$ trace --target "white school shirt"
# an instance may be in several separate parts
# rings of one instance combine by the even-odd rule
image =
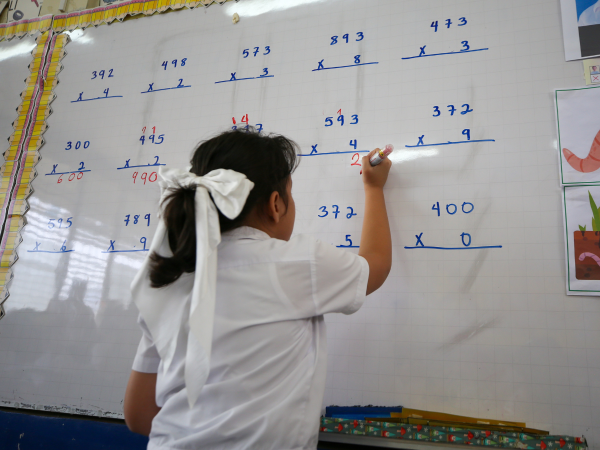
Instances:
[[[584,26],[600,24],[600,0],[593,5],[587,8],[581,15],[578,22],[578,26]]]
[[[287,241],[270,238],[266,233],[250,227],[241,227],[223,234],[218,250],[218,262],[213,342],[209,376],[194,407],[190,409],[184,384],[184,365],[186,353],[190,298],[165,298],[173,307],[173,317],[181,322],[175,355],[169,370],[165,371],[145,323],[139,319],[143,334],[133,365],[133,371],[157,373],[156,402],[162,409],[152,421],[148,450],[184,449],[223,450],[249,449],[272,450],[315,449],[318,439],[319,419],[325,387],[327,350],[323,314],[337,312],[352,314],[362,306],[366,293],[369,269],[365,259],[348,251],[342,250],[308,236],[298,235]],[[185,274],[181,279],[190,283],[190,293],[194,274]]]

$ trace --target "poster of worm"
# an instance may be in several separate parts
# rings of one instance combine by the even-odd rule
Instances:
[[[600,87],[591,87],[578,89],[557,90],[555,94],[557,115],[560,180],[562,185],[586,185],[600,183]],[[583,200],[587,201],[587,196]]]
[[[571,295],[600,295],[600,186],[569,186],[564,188],[564,201],[567,265],[567,293]]]

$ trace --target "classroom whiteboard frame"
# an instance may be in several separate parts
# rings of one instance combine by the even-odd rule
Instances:
[[[156,119],[170,126],[164,140],[174,145],[160,158],[182,168],[194,142],[189,133],[177,133],[176,120],[199,134],[231,126],[231,118],[249,113],[253,122],[298,139],[303,151],[348,150],[356,138],[358,151],[392,142],[398,150],[386,191],[394,242],[394,267],[389,282],[352,317],[328,317],[330,361],[325,404],[395,403],[473,415],[522,419],[558,433],[586,435],[592,445],[600,437],[598,426],[584,421],[599,404],[593,394],[597,366],[597,299],[565,296],[562,207],[557,177],[553,90],[581,81],[580,64],[565,64],[561,51],[558,9],[550,9],[544,24],[528,20],[545,3],[537,0],[468,1],[455,4],[407,0],[372,2],[328,1],[242,18],[237,25],[231,24],[231,10],[188,11],[75,32],[77,39],[68,44],[47,134],[22,246],[2,331],[0,401],[9,406],[53,410],[100,416],[118,415],[125,381],[140,333],[122,286],[140,261],[120,253],[123,262],[102,290],[83,279],[102,267],[110,238],[128,239],[129,249],[140,236],[121,228],[125,212],[120,203],[85,209],[78,196],[89,195],[94,181],[104,200],[114,197],[131,205],[153,200],[119,188],[116,169],[123,166],[131,142],[120,148],[100,125],[120,110],[80,110],[76,118],[65,113],[82,90],[92,98],[103,90],[86,84],[88,72],[132,59],[121,47],[134,44],[157,50],[158,32],[183,58],[187,49],[207,59],[188,84],[205,87],[198,109],[167,109],[177,103],[153,97],[161,105],[138,109],[113,136],[133,140],[128,130]],[[305,157],[294,181],[298,230],[348,248],[347,235],[357,243],[363,211],[359,167],[351,165],[353,154]],[[48,181],[54,163],[71,170],[80,163],[64,151],[66,139],[83,139],[92,132],[103,150],[84,162],[101,175],[87,185],[59,192]],[[77,258],[87,264],[76,267],[75,258],[35,259],[25,254],[44,238],[44,248],[60,248],[65,236],[48,231],[48,218],[69,217],[79,211]],[[242,51],[251,45],[264,47],[269,39],[278,39],[277,58],[267,66],[276,78],[217,84],[213,92],[207,84],[226,81],[232,71],[259,76],[263,59],[243,62]],[[118,86],[135,100],[152,94],[141,94],[148,83],[177,81],[155,70],[148,52],[139,71]],[[330,46],[331,36],[364,31],[371,37],[364,44],[371,66],[318,71],[318,62],[325,57],[328,68],[352,63],[360,44]],[[473,245],[498,244],[503,248],[468,251],[410,249],[420,232],[428,245],[454,247],[464,231],[473,233]],[[326,127],[326,117],[335,117],[339,108],[360,116],[360,125]],[[353,207],[357,217],[335,219],[332,206]],[[470,28],[445,28],[445,19],[457,23],[462,16],[468,19]],[[195,30],[188,41],[164,30]],[[461,203],[471,201],[476,206],[472,216],[460,211]],[[459,54],[464,39],[481,51]],[[103,191],[102,181],[114,181],[118,194]],[[472,139],[487,142],[455,143],[472,129]],[[196,92],[190,89],[178,102],[183,106]],[[316,219],[321,206],[326,206],[330,216]],[[69,129],[69,118],[88,122]],[[476,112],[459,115],[467,102]],[[110,39],[122,43],[106,54]],[[436,20],[444,26],[435,32],[429,25]],[[136,162],[149,163],[141,149]],[[419,136],[432,147],[418,148]],[[432,56],[418,57],[422,45]],[[107,211],[99,226],[94,215]],[[56,297],[48,309],[50,288]],[[93,239],[107,239],[103,249]],[[440,106],[440,117],[434,117],[434,105]],[[256,4],[248,0],[230,7]],[[439,201],[440,216],[431,208]],[[459,106],[452,116],[448,105]],[[85,39],[91,53],[82,51]]]

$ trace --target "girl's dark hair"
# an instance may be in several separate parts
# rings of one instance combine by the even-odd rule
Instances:
[[[250,127],[246,130],[236,130],[224,132],[198,145],[194,152],[191,162],[192,166],[190,172],[202,176],[219,168],[232,170],[244,174],[254,185],[239,216],[231,221],[219,211],[220,228],[222,233],[240,226],[251,211],[256,207],[261,211],[269,201],[272,192],[277,191],[287,208],[287,181],[298,165],[297,144],[283,136],[274,134],[262,135]],[[190,273],[195,270],[196,252],[195,217],[195,189],[181,187],[166,197],[162,203],[163,211],[162,215],[167,227],[169,246],[174,256],[170,257],[162,256],[155,252],[150,255],[150,279],[152,287],[157,288],[167,286],[175,281],[184,273]]]

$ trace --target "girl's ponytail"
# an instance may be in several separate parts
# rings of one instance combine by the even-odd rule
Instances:
[[[196,259],[195,204],[195,188],[186,188],[180,187],[165,198],[162,205],[163,210],[162,215],[168,231],[168,240],[173,256],[169,257],[162,256],[155,252],[150,255],[150,279],[152,288],[159,288],[170,284],[177,280],[184,273],[194,272]]]

